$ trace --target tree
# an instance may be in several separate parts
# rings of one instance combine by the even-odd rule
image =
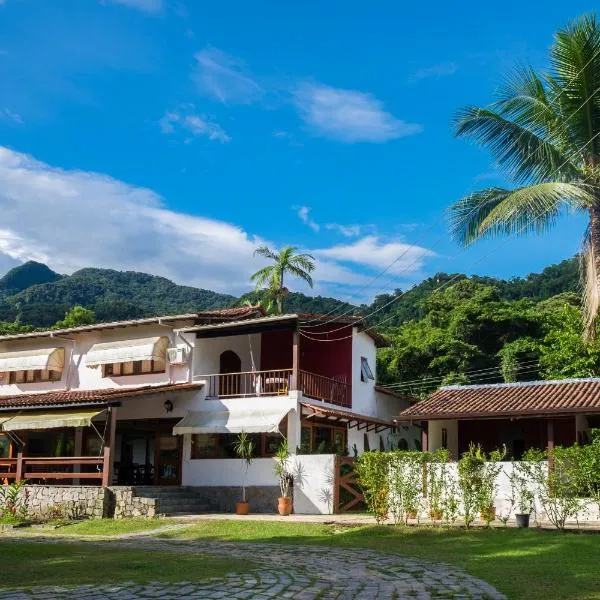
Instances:
[[[457,114],[454,125],[456,136],[468,136],[490,150],[498,165],[519,186],[512,189],[493,187],[474,192],[450,207],[452,233],[464,246],[488,236],[545,231],[551,226],[564,208],[588,213],[589,224],[584,241],[581,269],[584,286],[584,334],[587,339],[595,338],[597,317],[600,307],[600,95],[600,28],[594,16],[585,16],[557,32],[550,53],[551,72],[538,74],[531,68],[520,68],[508,77],[495,102],[485,108],[467,106]]]
[[[69,310],[65,315],[64,319],[55,324],[55,328],[68,328],[93,324],[96,322],[96,314],[91,310],[79,305],[76,305]]]
[[[266,246],[261,246],[255,250],[254,255],[264,257],[274,262],[260,269],[249,278],[255,283],[257,289],[266,288],[270,299],[276,303],[278,314],[283,313],[283,301],[289,290],[284,287],[284,275],[288,273],[305,281],[312,287],[313,283],[311,275],[315,267],[315,261],[312,255],[305,253],[296,253],[297,248],[292,246],[286,246],[275,252]]]

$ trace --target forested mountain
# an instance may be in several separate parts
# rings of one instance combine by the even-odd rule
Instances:
[[[0,321],[17,322],[38,327],[48,327],[61,320],[69,309],[77,305],[93,310],[99,322],[166,314],[198,311],[260,301],[260,293],[250,292],[239,298],[230,295],[193,287],[178,285],[165,278],[138,272],[93,268],[82,269],[69,276],[59,275],[43,264],[31,261],[10,270],[0,281]],[[461,274],[456,275],[441,273],[427,279],[406,292],[399,290],[392,294],[383,294],[376,297],[373,303],[357,307],[333,298],[318,296],[314,297],[292,292],[285,298],[285,311],[290,312],[316,313],[349,312],[367,314],[380,309],[371,320],[384,326],[398,326],[409,320],[422,318],[428,312],[425,302],[433,290],[465,279],[496,288],[501,299],[514,300],[525,298],[540,300],[565,292],[576,292],[578,288],[577,259],[573,258],[548,267],[538,274],[507,280],[476,276],[469,278]]]

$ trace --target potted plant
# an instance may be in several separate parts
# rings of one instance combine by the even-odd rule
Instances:
[[[249,468],[252,462],[254,450],[254,442],[251,440],[246,432],[242,431],[239,435],[234,445],[235,454],[242,460],[242,482],[241,486],[242,492],[242,501],[236,503],[236,514],[241,515],[247,515],[249,512],[249,504],[246,499],[246,487],[245,485]]]
[[[275,454],[275,458],[274,471],[279,480],[279,483],[281,495],[278,499],[278,511],[281,516],[289,516],[292,511],[291,487],[293,483],[293,476],[289,469],[289,458],[290,458],[287,440],[284,440]]]
[[[480,515],[489,528],[490,523],[496,519],[496,509],[494,502],[497,491],[497,479],[503,468],[502,461],[505,459],[507,451],[505,446],[501,449],[493,450],[487,457],[483,453],[484,461],[481,470],[481,476],[479,494],[479,503]]]
[[[534,494],[529,486],[526,473],[522,471],[520,463],[514,463],[511,479],[511,484],[513,488],[516,499],[516,505],[518,512],[515,513],[516,524],[518,528],[529,528],[530,517],[534,504]]]

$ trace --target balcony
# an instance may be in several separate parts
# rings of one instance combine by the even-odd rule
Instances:
[[[207,398],[216,399],[243,398],[286,395],[291,391],[300,391],[306,397],[345,407],[351,407],[351,385],[344,380],[332,378],[301,370],[295,376],[293,369],[228,373],[203,375],[198,378],[206,381],[206,388]]]

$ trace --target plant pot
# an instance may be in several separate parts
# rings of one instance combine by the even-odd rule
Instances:
[[[516,525],[519,528],[527,528],[529,527],[530,515],[529,513],[517,513],[516,515],[515,513]]]
[[[443,514],[442,510],[431,510],[430,512],[430,516],[431,520],[435,521],[439,521],[443,519]]]
[[[407,514],[407,519],[411,519],[416,520],[418,515],[417,516],[417,511],[411,510],[409,511],[407,511],[406,516]]]
[[[292,497],[278,497],[278,511],[279,515],[283,516],[287,516],[291,514],[292,510]]]
[[[484,508],[480,511],[481,517],[485,522],[491,522],[495,520],[496,518],[496,508],[494,505]]]
[[[239,515],[248,515],[249,513],[249,503],[247,502],[236,502],[236,514]]]

